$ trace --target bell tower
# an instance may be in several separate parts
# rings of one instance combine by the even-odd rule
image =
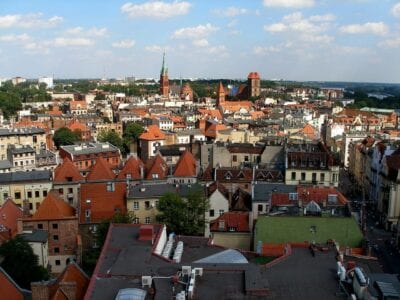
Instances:
[[[168,72],[168,68],[166,67],[165,60],[165,51],[163,54],[162,69],[161,67],[160,78],[160,94],[165,97],[168,97],[169,93],[169,85]]]

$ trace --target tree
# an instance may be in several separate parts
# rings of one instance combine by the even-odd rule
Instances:
[[[162,196],[158,204],[159,215],[157,215],[157,221],[166,224],[169,230],[178,234],[189,235],[200,235],[204,233],[205,220],[204,219],[204,214],[208,207],[208,203],[202,194],[201,189],[190,193],[186,199],[182,199],[177,193],[167,193]]]
[[[63,127],[58,129],[57,129],[54,134],[53,139],[54,142],[56,147],[58,148],[63,145],[71,145],[80,140],[80,138],[79,133],[73,132],[68,128],[67,127]]]
[[[122,153],[125,153],[125,149],[123,145],[123,141],[121,137],[116,132],[109,130],[103,130],[102,132],[101,130],[97,137],[98,141],[103,142],[107,142],[117,147],[121,150]]]
[[[0,266],[11,276],[11,278],[17,282],[19,286],[26,289],[30,289],[30,283],[33,282],[49,279],[49,275],[47,270],[38,264],[38,256],[34,254],[33,250],[26,240],[19,236],[6,242],[0,246],[0,254],[4,259]]]
[[[21,100],[19,96],[15,94],[4,92],[0,92],[0,108],[3,112],[4,113],[4,117],[7,119],[11,116],[16,114],[18,110],[22,109],[22,105]]]
[[[123,135],[123,141],[125,152],[126,153],[128,153],[130,148],[130,144],[137,142],[140,136],[144,131],[144,128],[140,124],[132,122],[128,122],[124,130]]]

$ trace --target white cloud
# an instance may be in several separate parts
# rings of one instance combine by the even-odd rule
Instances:
[[[13,34],[0,36],[0,42],[25,42],[31,40],[31,38],[28,34],[24,33],[24,34],[17,35]]]
[[[392,13],[395,17],[399,17],[400,19],[400,2],[396,4],[392,7],[391,11]]]
[[[134,47],[135,43],[135,41],[133,40],[123,40],[116,42],[112,43],[112,47],[117,48],[123,48],[125,49]]]
[[[368,23],[360,24],[352,24],[340,27],[339,30],[344,33],[353,34],[369,34],[367,33],[378,35],[384,35],[388,33],[389,29],[387,25],[385,23],[381,22],[366,22]]]
[[[213,46],[205,49],[205,52],[209,54],[217,55],[222,56],[226,56],[228,55],[227,48],[225,45],[216,45],[218,46]]]
[[[227,26],[229,28],[235,27],[238,23],[238,20],[236,19],[234,19],[228,23]]]
[[[327,44],[331,43],[334,39],[334,37],[333,36],[325,35],[302,35],[300,38],[302,41],[311,43],[320,44]]]
[[[148,45],[150,46],[146,46],[145,49],[146,51],[156,53],[161,53],[165,51],[166,52],[172,51],[172,48],[169,46],[152,45]]]
[[[366,54],[371,52],[371,50],[367,48],[360,47],[346,46],[338,46],[334,48],[335,53],[339,53],[338,52],[345,54]]]
[[[282,32],[287,30],[287,26],[285,24],[281,23],[276,23],[269,25],[265,25],[264,28],[265,31],[274,33],[277,32]]]
[[[263,2],[264,6],[269,7],[277,7],[296,8],[311,7],[315,4],[314,0],[264,0]]]
[[[248,10],[244,8],[234,7],[232,6],[224,9],[220,9],[214,10],[214,14],[215,13],[222,16],[229,17],[234,17],[240,15],[246,14],[248,11]]]
[[[107,29],[108,28],[100,28],[94,27],[87,29],[83,29],[85,28],[79,26],[77,27],[71,28],[67,30],[66,29],[66,33],[72,35],[76,35],[88,37],[101,37],[106,36],[108,32]]]
[[[304,18],[301,12],[297,12],[290,14],[283,17],[281,22],[275,23],[268,25],[264,25],[264,30],[272,33],[289,31],[294,32],[299,32],[307,34],[318,33],[327,30],[330,20],[334,19],[334,15],[316,15],[309,18]]]
[[[388,39],[383,41],[379,43],[379,46],[383,48],[396,48],[400,47],[400,37],[396,37],[398,38]]]
[[[53,27],[57,25],[63,21],[63,18],[59,16],[54,16],[47,19],[43,18],[43,13],[30,13],[32,14],[27,14],[21,15],[23,14],[6,15],[0,16],[0,28],[8,28],[12,27],[23,28],[42,28]]]
[[[181,39],[187,38],[190,39],[199,39],[207,37],[210,34],[218,30],[218,28],[214,26],[209,23],[205,24],[207,25],[199,25],[195,27],[190,27],[182,28],[177,30],[173,33],[172,38]]]
[[[90,46],[94,44],[93,40],[87,38],[79,37],[74,38],[72,37],[61,37],[54,39],[53,44],[54,46],[59,47],[73,47],[86,46]]]
[[[271,53],[275,53],[280,51],[279,47],[273,46],[255,46],[253,49],[253,53],[257,55],[263,55]]]
[[[209,45],[209,43],[207,39],[199,39],[197,40],[193,40],[193,45],[196,46],[201,47],[205,47]]]
[[[188,13],[191,6],[190,2],[182,1],[175,1],[171,3],[160,1],[149,1],[141,4],[126,3],[121,7],[121,11],[127,14],[130,18],[142,17],[167,18],[180,15],[184,15]]]

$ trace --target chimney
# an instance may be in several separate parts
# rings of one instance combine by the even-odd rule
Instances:
[[[29,206],[29,201],[26,199],[24,199],[22,204],[23,216],[25,217],[29,217],[31,216]]]
[[[65,295],[68,300],[76,300],[76,291],[77,287],[76,286],[76,282],[60,282],[59,285],[59,287]]]
[[[46,300],[50,299],[50,294],[49,287],[47,284],[47,282],[32,282],[31,284],[32,300]]]

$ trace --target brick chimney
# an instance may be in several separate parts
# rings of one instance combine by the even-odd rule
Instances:
[[[47,286],[47,282],[32,282],[31,285],[32,296],[32,300],[46,300],[50,299],[50,290],[48,284]]]
[[[68,300],[76,300],[76,282],[60,282],[59,285],[59,287],[66,296]]]

